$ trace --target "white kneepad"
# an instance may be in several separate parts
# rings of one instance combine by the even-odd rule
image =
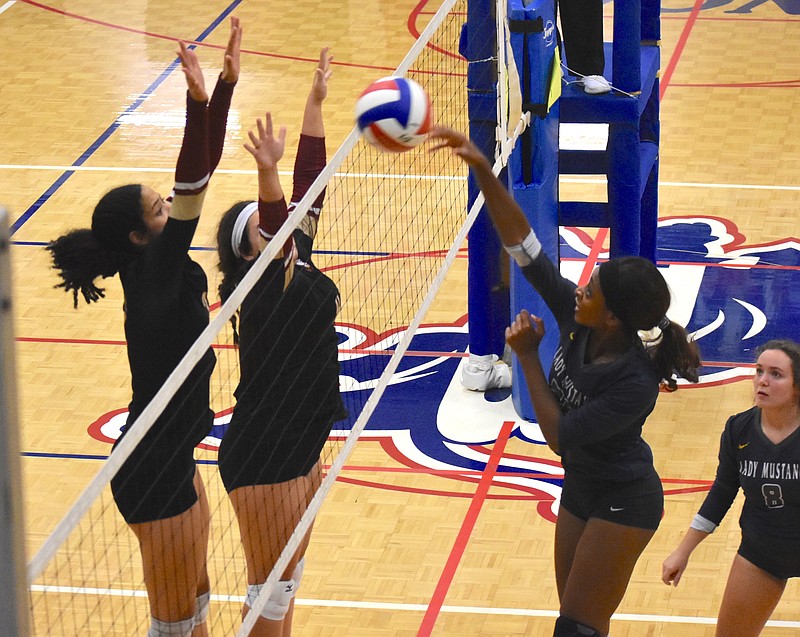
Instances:
[[[282,621],[288,612],[290,605],[295,593],[295,583],[294,579],[278,581],[271,592],[269,598],[260,615],[266,619],[273,621]],[[247,587],[247,605],[252,609],[264,584],[252,584]]]
[[[194,617],[195,625],[196,626],[202,625],[206,620],[209,613],[210,591],[200,595],[196,599],[196,608]]]
[[[193,617],[177,622],[164,622],[151,616],[151,624],[146,637],[190,637],[195,625],[195,618]]]
[[[294,571],[293,569],[292,578],[295,582],[294,591],[295,596],[301,582],[304,570],[305,561],[304,558],[301,558],[296,565]]]

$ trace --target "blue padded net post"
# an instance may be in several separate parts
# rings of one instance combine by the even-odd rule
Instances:
[[[519,138],[509,159],[508,179],[512,194],[521,207],[542,244],[544,250],[554,263],[558,263],[558,139],[559,109],[557,101],[548,111],[548,102],[552,73],[559,73],[559,69],[553,69],[557,44],[555,28],[554,3],[550,0],[509,0],[508,13],[511,48],[521,84],[523,110],[531,112],[531,124]],[[512,316],[524,308],[543,318],[547,327],[545,339],[540,346],[540,356],[545,369],[549,369],[558,342],[558,330],[553,317],[543,301],[524,277],[517,266],[513,264],[510,271],[511,305]],[[521,368],[514,358],[512,396],[515,408],[520,416],[529,420],[536,420]]]
[[[480,213],[469,233],[468,289],[469,341],[470,352],[478,355],[503,354],[505,326],[509,324],[509,299],[507,286],[504,282],[502,265],[504,257],[500,241],[484,208]],[[497,123],[497,82],[495,0],[469,0],[467,21],[462,29],[459,49],[461,54],[468,62],[467,80],[469,127],[470,139],[494,162],[495,134]],[[478,186],[470,174],[468,185],[468,201],[470,208],[478,195]]]

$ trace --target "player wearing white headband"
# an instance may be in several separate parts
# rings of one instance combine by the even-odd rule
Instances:
[[[235,394],[237,402],[219,451],[219,469],[239,522],[246,559],[248,585],[244,613],[252,608],[270,572],[321,481],[320,453],[334,422],[347,416],[339,392],[338,338],[333,325],[339,306],[339,292],[333,281],[312,264],[312,248],[324,195],[323,190],[298,227],[241,304],[239,330],[240,381]],[[326,165],[326,155],[322,108],[331,71],[331,56],[323,48],[306,104],[294,170],[294,186],[290,205],[286,204],[276,167],[284,152],[286,129],[274,130],[271,113],[261,120],[245,146],[257,162],[259,201],[238,203],[224,214],[217,233],[219,265],[223,278],[219,291],[225,301]],[[290,635],[294,597],[301,577],[308,536],[273,589],[251,635]]]

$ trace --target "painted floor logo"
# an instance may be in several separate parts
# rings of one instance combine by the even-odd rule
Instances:
[[[492,484],[509,489],[520,498],[536,500],[540,515],[555,520],[563,475],[560,463],[541,457],[542,436],[537,424],[524,420],[515,413],[509,391],[468,392],[460,383],[460,367],[466,360],[469,338],[466,316],[450,324],[421,326],[360,438],[379,442],[386,454],[405,467],[439,472],[456,480],[476,482],[488,463],[490,451],[504,422],[514,422],[512,437],[527,449],[524,454],[505,452]],[[705,364],[701,371],[701,386],[727,383],[751,376],[756,347],[770,338],[787,337],[800,340],[800,299],[795,292],[800,286],[800,242],[794,238],[751,246],[730,222],[715,217],[694,217],[664,218],[659,224],[658,263],[674,295],[669,318],[688,327],[700,346]],[[346,436],[377,383],[403,330],[382,334],[357,326],[337,326],[340,336],[341,386],[350,415],[349,419],[336,424],[335,438]],[[579,231],[563,228],[561,254],[564,274],[576,281],[590,252],[591,238]],[[99,417],[89,428],[90,436],[111,443],[117,438],[128,414],[123,408]],[[231,408],[217,414],[212,434],[203,441],[204,448],[217,448],[231,414]]]

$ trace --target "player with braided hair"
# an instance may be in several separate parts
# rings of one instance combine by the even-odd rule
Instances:
[[[80,291],[87,303],[100,300],[104,291],[95,284],[95,278],[119,275],[124,293],[125,329],[133,392],[123,437],[209,322],[206,274],[187,254],[199,219],[209,179],[221,157],[228,112],[239,71],[241,26],[234,16],[219,78],[210,101],[196,54],[181,41],[178,54],[187,83],[185,131],[175,173],[174,196],[166,200],[147,185],[134,184],[118,187],[103,196],[93,212],[91,228],[71,231],[47,245],[62,282],[59,286],[72,293],[76,308]],[[209,405],[209,382],[216,358],[210,348],[110,483],[115,503],[139,541],[151,614],[148,637],[174,635],[200,637],[208,634],[205,623],[210,593],[206,562],[210,515],[204,487],[195,465],[194,448],[210,431],[214,417]]]
[[[654,467],[651,449],[642,438],[642,427],[655,405],[660,386],[675,387],[674,373],[696,383],[700,355],[684,329],[665,317],[671,301],[669,288],[653,262],[637,257],[616,258],[597,267],[586,286],[578,286],[563,277],[549,259],[524,214],[503,183],[493,175],[489,161],[465,135],[446,128],[435,128],[430,136],[439,143],[432,150],[449,148],[470,167],[485,197],[487,208],[501,241],[557,319],[560,337],[548,381],[537,351],[544,335],[543,321],[523,309],[506,331],[506,340],[518,357],[540,428],[549,447],[562,458],[564,480],[555,536],[555,574],[561,606],[553,637],[607,636],[611,616],[621,601],[638,558],[655,533],[663,513],[663,488]],[[659,327],[661,337],[646,345],[638,333]]]

